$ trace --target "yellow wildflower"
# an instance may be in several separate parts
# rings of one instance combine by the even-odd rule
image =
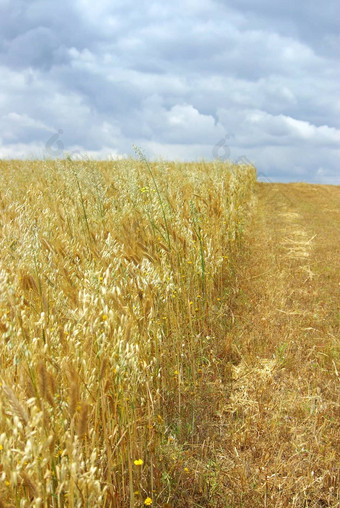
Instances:
[[[134,464],[137,466],[141,466],[143,465],[143,461],[142,459],[138,459],[134,461]]]
[[[144,502],[144,503],[146,506],[150,506],[152,503],[152,499],[149,497],[147,497]]]

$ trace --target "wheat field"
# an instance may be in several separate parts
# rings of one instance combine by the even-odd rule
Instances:
[[[207,163],[148,162],[140,152],[140,158],[111,162],[57,160],[0,162],[0,329],[1,333],[0,450],[0,507],[57,507],[214,506],[214,493],[218,490],[217,473],[212,461],[214,438],[219,431],[219,411],[230,390],[232,377],[230,362],[225,361],[226,335],[234,320],[232,303],[235,296],[237,259],[243,248],[243,232],[252,209],[256,172],[254,167],[221,162]]]

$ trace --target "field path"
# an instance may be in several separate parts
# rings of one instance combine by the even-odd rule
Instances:
[[[340,506],[340,187],[303,184],[273,184],[257,183],[256,211],[247,236],[248,247],[238,268],[239,291],[236,300],[235,320],[227,341],[233,344],[229,358],[232,364],[232,385],[229,399],[222,412],[221,420],[225,433],[221,478],[224,488],[222,506],[282,507],[287,506],[311,507]]]

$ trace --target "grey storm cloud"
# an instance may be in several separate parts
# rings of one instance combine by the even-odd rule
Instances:
[[[0,4],[0,157],[43,157],[54,152],[46,151],[52,140],[66,152],[75,152],[97,158],[118,157],[131,154],[133,144],[141,145],[149,156],[180,160],[213,159],[218,146],[225,145],[221,152],[236,160],[244,156],[257,166],[259,172],[276,181],[304,181],[340,184],[339,163],[340,148],[339,53],[339,5],[337,1],[327,0],[321,4],[309,0],[272,2],[268,0],[185,0],[168,3],[157,1],[126,2],[77,0],[73,2],[42,0],[3,0]]]

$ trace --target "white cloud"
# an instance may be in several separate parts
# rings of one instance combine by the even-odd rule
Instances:
[[[226,134],[232,158],[244,155],[255,162],[261,171],[276,179],[338,180],[340,109],[337,90],[339,79],[337,56],[336,0],[327,0],[323,5],[303,0],[294,3],[244,0],[185,0],[168,3],[142,0],[137,4],[131,0],[121,3],[99,0],[95,4],[87,0],[78,0],[72,4],[48,0],[14,1],[0,4],[0,126],[1,130],[0,155],[21,157],[44,151],[46,143],[61,128],[61,138],[65,150],[77,150],[96,156],[131,153],[133,142],[147,149],[151,155],[187,159],[212,158],[214,147]]]

